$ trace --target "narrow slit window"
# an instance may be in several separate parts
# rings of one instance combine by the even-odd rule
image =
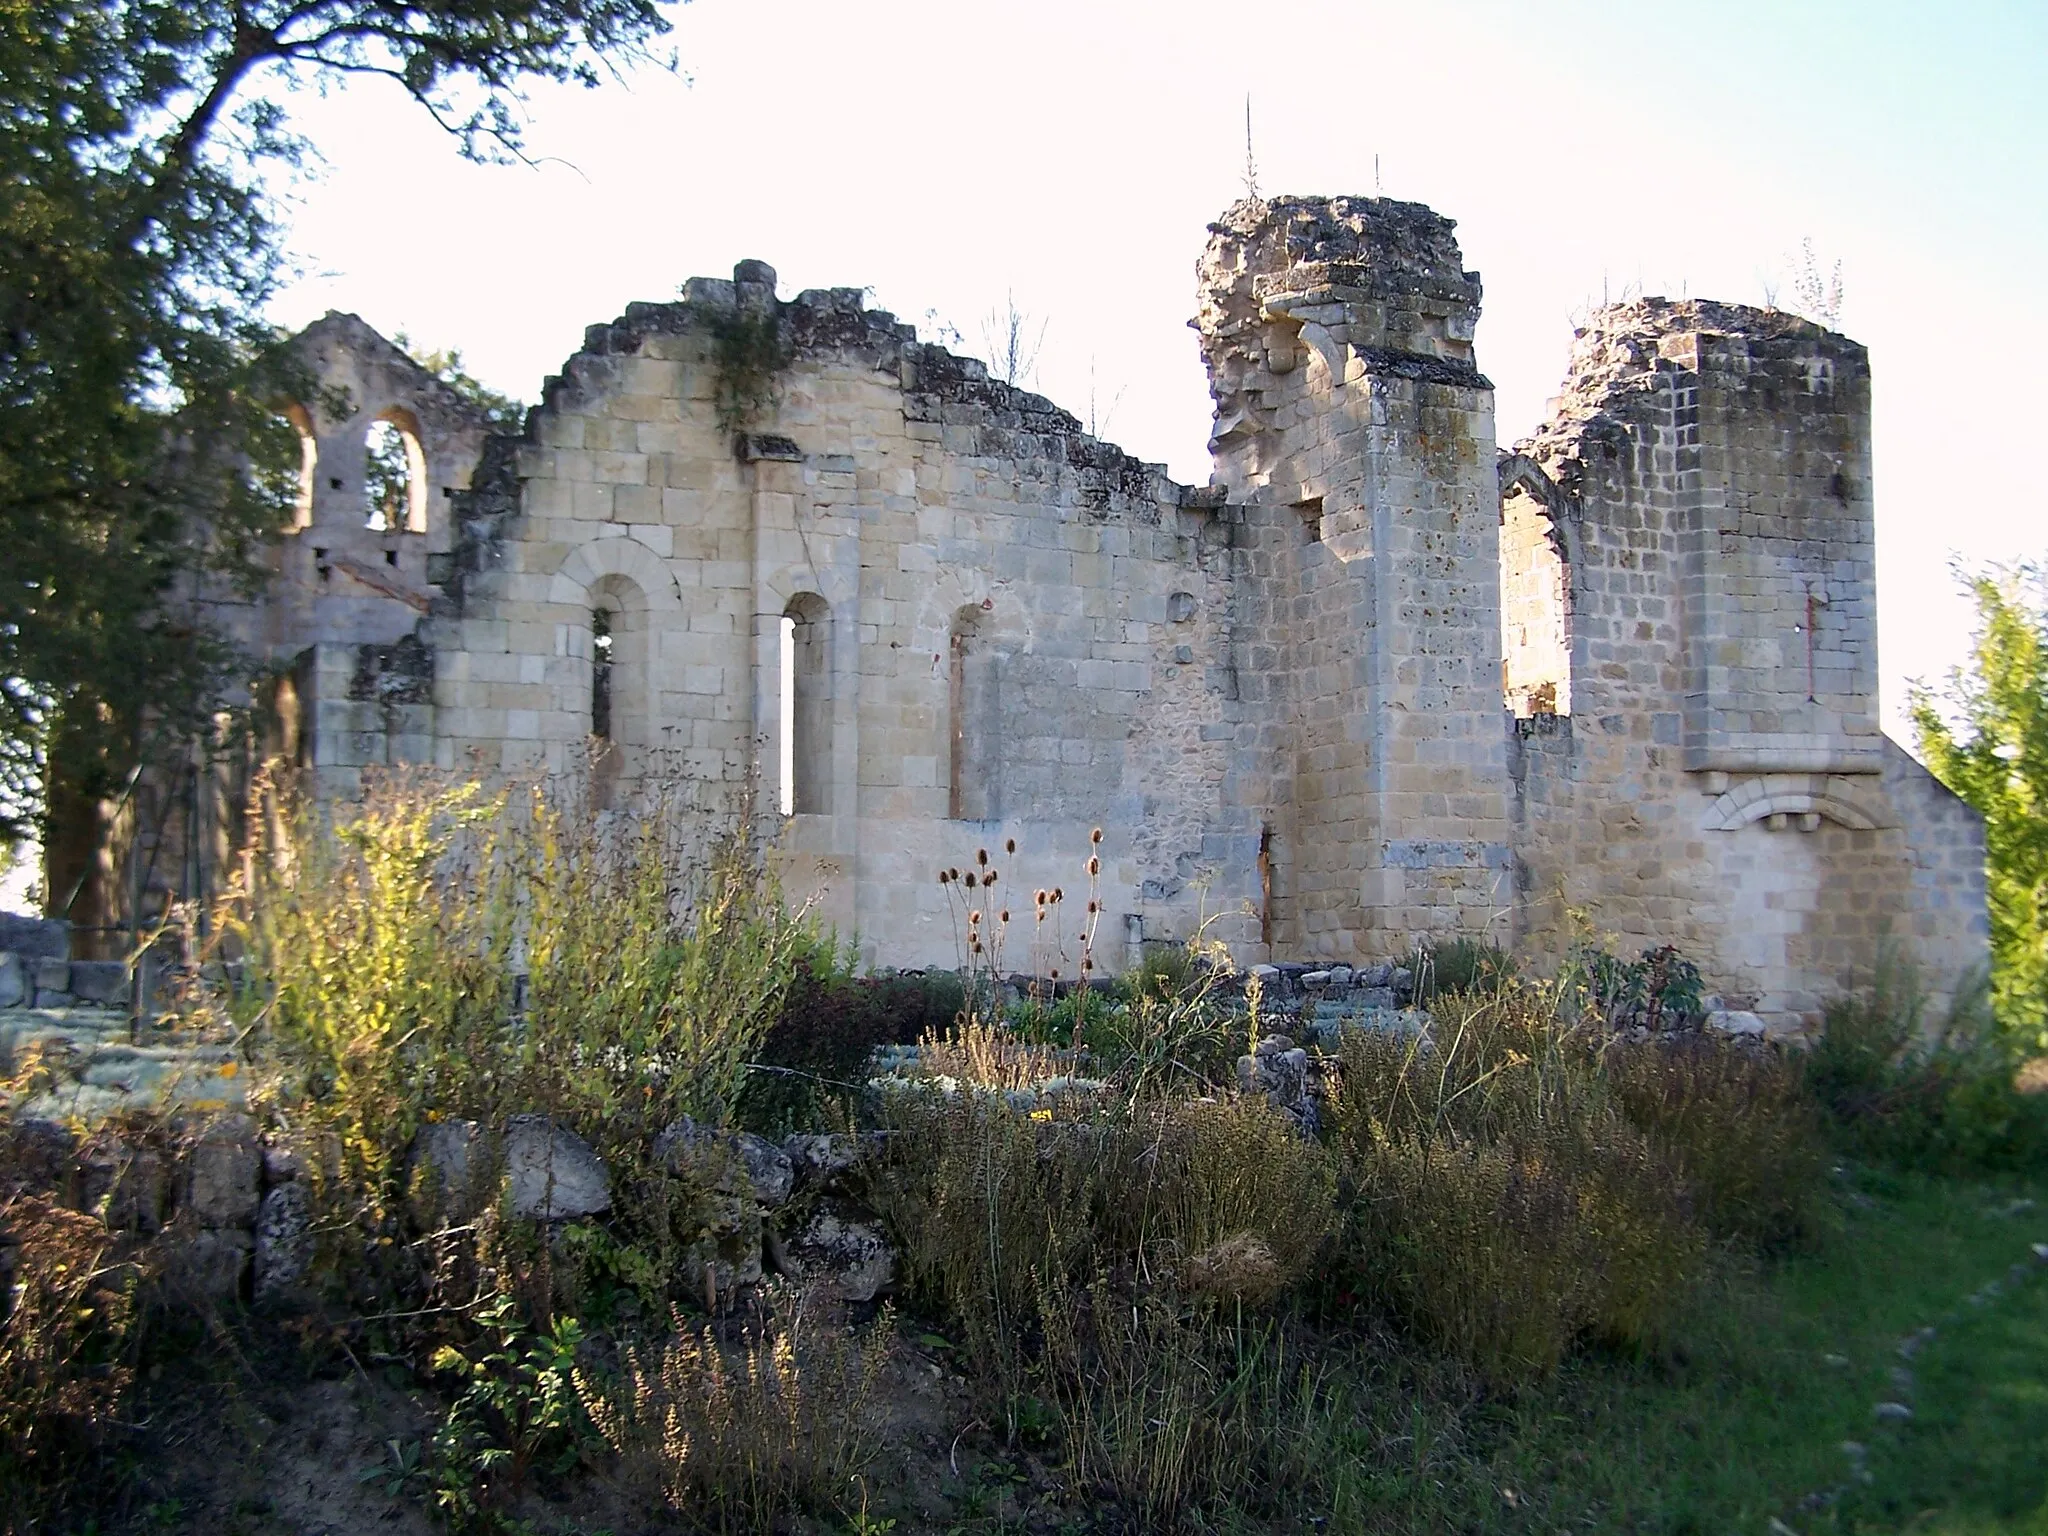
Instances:
[[[795,815],[797,802],[795,780],[795,693],[795,619],[786,612],[779,621],[780,692],[778,718],[779,759],[778,774],[780,788],[779,811],[784,816]]]
[[[781,687],[779,733],[780,807],[784,815],[822,814],[828,811],[832,763],[832,708],[828,646],[831,621],[830,609],[821,596],[810,592],[791,599],[780,622]]]
[[[602,607],[593,610],[591,617],[592,660],[591,697],[591,735],[599,740],[609,742],[612,738],[612,683],[614,656],[611,613]]]

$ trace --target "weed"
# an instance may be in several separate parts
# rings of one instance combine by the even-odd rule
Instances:
[[[1804,1091],[1799,1064],[1773,1051],[1752,1049],[1699,1032],[1659,1036],[1640,1044],[1610,1043],[1602,1057],[1602,1072],[1621,1109],[1684,1182],[1695,1217],[1713,1234],[1777,1250],[1813,1238],[1821,1225],[1826,1157],[1818,1113]]]
[[[1825,1114],[1833,1134],[1851,1151],[1909,1166],[1953,1170],[2027,1167],[2048,1156],[2048,1096],[2021,1092],[2019,1063],[2009,1036],[1998,1029],[1989,1012],[1987,987],[1981,979],[1959,986],[1944,1018],[1929,1019],[1929,999],[1917,972],[1889,959],[1878,966],[1866,985],[1828,1004],[1822,1029],[1804,1061],[1804,1083]]]
[[[115,1239],[99,1221],[34,1194],[18,1193],[0,1203],[0,1253],[8,1260],[9,1286],[0,1333],[0,1511],[0,1531],[35,1530],[40,1517],[61,1504],[67,1484],[120,1409],[133,1379],[130,1352],[143,1265],[120,1252]]]
[[[1515,975],[1513,957],[1495,945],[1463,937],[1428,944],[1418,949],[1411,967],[1415,977],[1415,995],[1418,1006],[1426,1006],[1440,993],[1483,992],[1495,990]]]
[[[754,1339],[735,1346],[720,1343],[707,1326],[674,1316],[675,1336],[651,1354],[628,1345],[618,1379],[606,1382],[579,1370],[575,1387],[592,1420],[635,1478],[678,1512],[695,1517],[720,1533],[769,1532],[781,1517],[796,1511],[849,1513],[857,1499],[865,1523],[865,1490],[857,1480],[880,1446],[871,1410],[894,1328],[886,1308],[862,1339],[816,1315],[809,1297],[799,1296],[785,1314],[770,1313]]]
[[[503,1524],[503,1512],[537,1467],[562,1472],[578,1457],[579,1403],[571,1380],[582,1329],[574,1319],[559,1319],[547,1333],[533,1333],[522,1326],[515,1301],[500,1295],[479,1314],[478,1321],[495,1338],[473,1355],[446,1345],[434,1355],[433,1369],[454,1376],[462,1386],[433,1437],[426,1467],[436,1509],[457,1529],[493,1530]]]
[[[1390,1311],[1431,1342],[1507,1381],[1549,1372],[1581,1337],[1634,1350],[1656,1345],[1683,1294],[1702,1246],[1672,1171],[1620,1110],[1603,1079],[1589,1030],[1559,1023],[1552,991],[1516,984],[1490,994],[1445,994],[1459,1006],[1441,1010],[1432,1039],[1406,1040],[1356,1030],[1342,1041],[1334,1131],[1354,1190],[1343,1241],[1348,1288]]]

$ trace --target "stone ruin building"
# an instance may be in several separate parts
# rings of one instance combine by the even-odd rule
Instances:
[[[1599,310],[1579,333],[1552,417],[1534,437],[1503,452],[1474,346],[1482,293],[1444,218],[1420,205],[1368,198],[1242,201],[1209,228],[1195,322],[1215,401],[1212,483],[1190,487],[1084,433],[1075,417],[834,288],[778,301],[773,270],[756,261],[590,328],[517,437],[490,436],[472,408],[354,316],[328,314],[301,341],[342,416],[296,409],[306,448],[302,503],[266,601],[221,613],[272,672],[281,743],[329,796],[350,794],[366,765],[414,762],[512,775],[575,772],[595,752],[600,803],[663,776],[726,789],[758,778],[786,879],[878,965],[956,964],[957,932],[936,870],[1014,837],[1013,886],[1077,886],[1092,827],[1105,828],[1099,951],[1108,967],[1208,922],[1240,961],[1374,962],[1455,933],[1511,945],[1541,966],[1586,931],[1636,949],[1675,943],[1729,1002],[1792,1025],[1887,947],[1939,983],[1986,958],[1982,823],[1879,728],[1869,361],[1861,345],[1783,312],[1649,298]],[[378,421],[400,432],[410,465],[406,495],[365,517],[365,435]]]

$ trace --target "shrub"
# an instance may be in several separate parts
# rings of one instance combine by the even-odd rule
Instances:
[[[1800,1064],[1775,1052],[1754,1050],[1706,1034],[1665,1035],[1640,1044],[1610,1043],[1602,1069],[1622,1110],[1685,1184],[1695,1216],[1713,1235],[1755,1243],[1766,1249],[1783,1248],[1815,1234],[1822,1207],[1826,1158],[1818,1117],[1802,1085]]]
[[[1928,1019],[1929,999],[1916,972],[1894,962],[1882,963],[1866,986],[1835,999],[1824,1010],[1823,1027],[1803,1063],[1804,1082],[1837,1139],[1854,1153],[1936,1170],[1989,1169],[2037,1165],[2048,1156],[2048,1095],[2022,1093],[2018,1080],[2022,1067],[2011,1040],[1990,1017],[1983,979],[1960,985],[1947,1013],[1938,1023]]]
[[[460,1389],[432,1439],[429,1475],[436,1510],[456,1530],[492,1530],[505,1523],[504,1513],[536,1470],[564,1471],[576,1461],[579,1408],[570,1377],[582,1330],[574,1319],[558,1319],[546,1333],[533,1333],[523,1326],[516,1303],[508,1296],[493,1297],[476,1319],[486,1334],[482,1347],[469,1352],[445,1345],[434,1355],[433,1369],[460,1382]]]
[[[1646,949],[1637,961],[1624,961],[1601,948],[1588,944],[1577,948],[1567,969],[1567,982],[1612,1030],[1641,1027],[1654,1031],[1679,1027],[1698,1019],[1703,1007],[1704,981],[1697,967],[1670,945]]]
[[[229,929],[245,954],[231,1008],[271,1070],[265,1097],[303,1132],[338,1149],[311,1171],[322,1195],[344,1218],[321,1224],[329,1238],[380,1264],[399,1262],[390,1246],[406,1181],[405,1154],[420,1126],[438,1118],[467,1118],[496,1129],[512,1114],[540,1111],[584,1135],[611,1167],[617,1219],[647,1252],[657,1283],[692,1237],[678,1189],[651,1162],[656,1135],[682,1115],[716,1123],[731,1116],[746,1071],[779,1013],[797,962],[820,947],[803,913],[789,914],[740,818],[714,831],[695,859],[687,858],[662,805],[597,822],[540,793],[520,808],[473,785],[405,775],[380,782],[324,830],[306,820],[233,905]]]
[[[1497,989],[1514,975],[1513,957],[1496,945],[1466,938],[1427,943],[1418,949],[1412,965],[1415,977],[1415,996],[1419,1005],[1426,1005],[1440,993],[1483,992]]]
[[[1594,1032],[1558,1023],[1555,997],[1545,990],[1512,984],[1491,995],[1468,994],[1439,1016],[1433,1039],[1407,1041],[1360,1030],[1342,1040],[1333,1132],[1354,1190],[1343,1240],[1344,1284],[1430,1341],[1501,1380],[1525,1380],[1551,1370],[1580,1337],[1635,1351],[1659,1343],[1703,1247],[1671,1170],[1623,1113],[1602,1078]]]
[[[898,1238],[905,1280],[913,1297],[955,1321],[970,1359],[998,1385],[1010,1409],[1031,1390],[1038,1361],[1036,1323],[1047,1287],[1061,1295],[1088,1294],[1100,1275],[1117,1275],[1178,1296],[1260,1305],[1295,1285],[1309,1268],[1333,1219],[1333,1184],[1326,1156],[1260,1100],[1158,1101],[1024,1113],[996,1095],[903,1094],[886,1104],[887,1151],[867,1168],[868,1200]]]
[[[117,1252],[116,1240],[99,1221],[35,1194],[15,1193],[0,1203],[0,1253],[10,1259],[0,1327],[0,1531],[29,1532],[62,1501],[65,1486],[122,1405],[133,1375],[129,1362],[141,1265]]]
[[[1346,1416],[1347,1407],[1306,1346],[1274,1319],[1239,1322],[1231,1309],[1190,1306],[1167,1295],[1124,1295],[1107,1276],[1082,1293],[1043,1292],[1038,1312],[1046,1342],[1044,1379],[1071,1476],[1080,1487],[1116,1505],[1127,1517],[1122,1527],[1148,1530],[1213,1529],[1205,1514],[1288,1516],[1322,1504],[1335,1469],[1327,1440],[1329,1420]]]
[[[894,1328],[886,1308],[861,1338],[816,1314],[803,1296],[786,1313],[771,1313],[753,1338],[734,1345],[721,1343],[706,1326],[675,1316],[675,1336],[651,1353],[629,1345],[616,1381],[576,1372],[576,1390],[598,1430],[621,1457],[629,1476],[676,1511],[722,1533],[772,1532],[794,1511],[847,1514],[858,1505],[859,1476],[880,1448],[873,1404]]]
[[[944,972],[855,977],[830,964],[829,955],[805,957],[796,966],[777,1018],[763,1039],[739,1096],[738,1119],[751,1130],[784,1131],[818,1124],[830,1103],[844,1103],[864,1082],[866,1065],[877,1046],[913,1043],[951,1028],[964,1005],[964,990],[957,977]]]

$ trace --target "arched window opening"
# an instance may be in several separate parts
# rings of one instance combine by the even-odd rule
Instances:
[[[790,601],[781,620],[780,764],[780,809],[783,815],[822,814],[828,810],[832,765],[832,709],[829,662],[830,610],[817,594],[801,594]]]
[[[613,640],[611,611],[601,606],[592,610],[591,619],[592,674],[591,679],[591,736],[608,744],[612,739],[612,702]]]
[[[312,526],[318,454],[317,442],[310,414],[304,407],[295,403],[286,407],[284,414],[298,435],[301,456],[293,519],[290,527],[294,532]]]
[[[978,606],[960,609],[951,628],[949,717],[951,728],[949,817],[964,820],[988,820],[1000,817],[999,750],[999,669],[988,612]]]
[[[1504,691],[1508,708],[1520,719],[1542,715],[1567,716],[1571,713],[1571,596],[1569,567],[1563,555],[1561,536],[1545,503],[1519,484],[1508,491],[1503,500],[1501,535],[1501,577]]]
[[[366,526],[379,532],[427,532],[427,483],[425,459],[417,428],[409,413],[395,409],[384,413],[372,423],[365,438],[365,476]]]
[[[654,739],[648,664],[650,628],[645,593],[627,577],[607,574],[588,588],[588,711],[592,801],[595,808],[606,809],[618,804],[646,767],[646,752]]]

